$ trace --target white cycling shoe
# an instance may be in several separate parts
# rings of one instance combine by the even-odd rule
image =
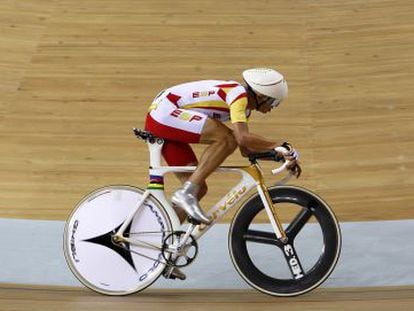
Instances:
[[[208,225],[212,221],[204,214],[199,205],[196,195],[199,189],[199,186],[188,181],[183,184],[183,187],[179,189],[173,194],[172,198],[172,202],[178,207],[184,210],[191,219],[197,222]]]

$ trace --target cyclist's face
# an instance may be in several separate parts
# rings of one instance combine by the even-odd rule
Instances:
[[[256,94],[257,106],[257,110],[263,113],[267,113],[268,112],[279,104],[279,101],[278,101],[273,98],[260,94]]]

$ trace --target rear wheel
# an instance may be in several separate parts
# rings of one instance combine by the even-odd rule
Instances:
[[[288,243],[283,243],[278,240],[270,224],[259,195],[252,196],[239,210],[232,221],[229,234],[229,249],[233,263],[242,278],[253,287],[265,293],[276,296],[293,296],[303,294],[317,287],[325,281],[333,270],[339,258],[341,247],[341,236],[339,224],[328,204],[315,194],[306,189],[290,186],[268,188],[278,215],[284,224],[284,229],[288,238]]]
[[[165,266],[165,261],[162,251],[162,246],[166,238],[171,232],[171,223],[166,211],[156,199],[150,196],[139,209],[131,223],[124,232],[124,236],[133,239],[137,243],[117,243],[114,239],[114,235],[140,200],[145,190],[129,186],[109,186],[97,190],[86,196],[76,207],[66,223],[64,234],[64,252],[66,260],[72,272],[84,285],[97,292],[108,295],[127,295],[144,289],[153,283],[161,274]]]

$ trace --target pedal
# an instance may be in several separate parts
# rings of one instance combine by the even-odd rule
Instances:
[[[176,267],[170,266],[172,267],[167,267],[163,272],[163,276],[167,279],[173,279],[173,280],[177,279],[184,280],[186,279],[186,275],[180,270]]]
[[[191,224],[196,225],[200,225],[201,223],[200,221],[193,219],[191,216],[187,216],[187,221]]]

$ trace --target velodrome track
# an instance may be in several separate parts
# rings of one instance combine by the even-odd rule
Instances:
[[[159,90],[174,84],[197,79],[239,79],[243,69],[255,66],[269,66],[277,68],[286,75],[290,88],[289,99],[269,116],[253,115],[250,127],[253,132],[291,141],[301,152],[304,177],[293,183],[313,189],[333,206],[341,222],[404,220],[414,219],[413,135],[414,61],[414,4],[410,1],[369,0],[365,1],[246,1],[88,0],[6,0],[0,2],[0,172],[0,217],[4,219],[50,220],[63,221],[80,198],[95,188],[108,184],[129,184],[146,186],[148,157],[145,145],[136,141],[130,133],[131,127],[142,127],[147,106]],[[42,285],[2,283],[0,287],[0,310],[55,310],[57,304],[61,310],[158,309],[190,310],[214,308],[218,310],[230,309],[265,310],[279,308],[286,310],[316,309],[412,310],[414,306],[414,278],[411,285],[356,288],[323,288],[299,298],[278,299],[247,290],[172,290],[150,289],[141,294],[122,298],[104,297],[83,289]],[[212,177],[209,181],[210,194],[203,202],[204,206],[214,204],[236,178],[230,175],[225,178]],[[246,162],[235,153],[225,164],[237,166]],[[396,243],[411,245],[410,236],[395,236]],[[167,181],[170,191],[179,184],[171,177]],[[396,254],[390,252],[390,270]],[[229,223],[231,212],[223,222]],[[377,258],[372,256],[373,267]]]
[[[149,290],[137,295],[122,297],[112,297],[93,295],[87,289],[52,287],[38,287],[34,286],[28,287],[12,285],[0,285],[0,299],[3,310],[56,310],[57,305],[61,311],[74,310],[126,310],[181,310],[185,311],[196,310],[208,310],[212,309],[220,311],[229,310],[285,310],[289,311],[310,310],[384,310],[396,309],[406,311],[412,310],[414,291],[413,287],[372,288],[318,289],[311,294],[294,298],[276,298],[261,294],[255,291],[237,291],[233,290],[221,291],[217,290],[213,291],[195,290],[191,291],[175,290]]]

